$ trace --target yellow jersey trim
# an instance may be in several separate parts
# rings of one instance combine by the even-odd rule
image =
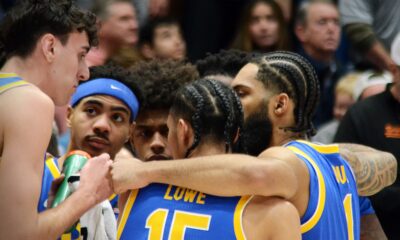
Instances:
[[[311,147],[317,151],[318,152],[324,154],[334,154],[339,153],[339,147],[337,144],[321,145],[313,143],[306,141],[300,140],[296,140],[296,141],[307,145]]]
[[[124,211],[123,209],[121,220],[119,226],[118,224],[117,233],[117,239],[119,240],[121,236],[125,226],[130,213],[137,196],[138,192],[138,189],[134,190],[132,190],[124,207]]]
[[[0,93],[6,90],[10,89],[14,87],[25,85],[28,85],[29,83],[25,81],[21,80],[13,82],[12,82],[3,86],[0,87]]]
[[[50,172],[55,180],[57,178],[61,175],[60,171],[53,161],[54,157],[48,157],[45,162],[46,164],[46,165],[50,171]]]
[[[254,196],[245,196],[241,197],[235,209],[234,216],[234,230],[237,240],[246,240],[246,237],[243,228],[242,220],[243,212],[245,208],[252,198]]]
[[[19,76],[15,73],[0,73],[0,78],[6,78],[17,77]]]
[[[305,222],[305,223],[301,225],[301,234],[305,233],[309,231],[317,224],[321,217],[323,212],[326,200],[326,191],[325,182],[322,174],[319,168],[315,162],[305,153],[299,149],[293,146],[288,146],[287,148],[291,150],[295,153],[298,154],[306,159],[312,166],[316,172],[318,181],[318,188],[319,192],[318,197],[318,201],[316,209],[310,219]]]
[[[111,195],[108,199],[110,201],[112,201],[117,195],[115,193]]]
[[[61,240],[71,240],[72,238],[71,234],[72,235],[71,233],[67,233],[69,234],[64,234],[61,236]]]

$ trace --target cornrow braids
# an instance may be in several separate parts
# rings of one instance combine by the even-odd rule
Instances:
[[[192,145],[187,149],[185,156],[185,158],[189,157],[190,153],[199,145],[201,138],[202,127],[202,123],[200,113],[203,112],[204,105],[204,101],[203,97],[196,88],[192,86],[188,86],[188,91],[189,95],[193,97],[195,100],[195,108],[198,110],[194,112],[194,113],[191,120],[191,123],[193,127],[194,131],[194,141]]]
[[[264,55],[253,61],[260,69],[256,77],[261,81],[262,81],[266,88],[271,87],[276,93],[281,92],[285,92],[294,101],[295,105],[294,112],[296,125],[293,127],[288,127],[284,129],[299,133],[303,133],[309,137],[315,135],[316,131],[312,123],[312,118],[316,110],[318,104],[320,92],[319,87],[319,82],[315,71],[309,62],[298,54],[284,51],[277,51]]]
[[[171,108],[170,113],[176,117],[185,119],[192,125],[194,133],[194,142],[185,154],[187,158],[191,153],[200,143],[202,138],[205,137],[218,141],[224,141],[225,145],[225,151],[228,152],[231,150],[243,150],[234,144],[236,134],[242,129],[243,123],[243,111],[239,99],[234,91],[216,80],[200,79],[180,89]],[[244,147],[239,134],[239,146]]]
[[[225,117],[226,123],[224,128],[225,148],[225,152],[228,152],[230,148],[233,144],[233,136],[229,132],[233,124],[233,115],[232,111],[229,111],[229,106],[230,104],[228,98],[224,93],[220,86],[221,86],[212,81],[206,81],[207,84],[211,85],[211,86],[214,90],[216,94],[222,101],[222,105],[223,105],[222,109],[226,118]]]

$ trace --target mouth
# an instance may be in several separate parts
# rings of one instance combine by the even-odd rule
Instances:
[[[106,148],[110,145],[109,141],[99,137],[92,137],[87,140],[88,145],[95,149],[100,150]]]
[[[151,161],[164,160],[168,160],[172,159],[172,158],[165,155],[152,155],[151,157],[146,159],[146,161]]]

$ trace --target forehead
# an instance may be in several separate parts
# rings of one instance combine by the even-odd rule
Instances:
[[[256,89],[265,90],[265,89],[263,85],[260,81],[256,79],[259,67],[255,64],[251,63],[248,63],[241,69],[232,82],[231,86],[235,89],[240,87],[244,87],[256,90]]]
[[[168,23],[164,24],[161,24],[155,27],[154,32],[156,34],[166,32],[180,32],[180,29],[177,24],[173,23]]]
[[[111,4],[110,4],[107,9],[110,16],[119,16],[128,14],[131,15],[135,15],[135,10],[133,5],[128,2],[116,2]]]
[[[139,127],[156,127],[165,126],[167,123],[167,119],[169,114],[169,110],[167,109],[163,109],[159,110],[146,110],[142,112],[140,112],[136,120],[136,126]]]
[[[339,16],[338,10],[337,9],[334,5],[327,3],[314,3],[310,5],[308,11],[308,18],[313,19],[315,18],[328,17],[338,18]]]
[[[79,50],[83,50],[88,51],[90,47],[89,45],[88,36],[86,32],[84,31],[80,32],[76,31],[74,31],[69,34],[67,43],[67,47],[72,48]]]
[[[272,9],[271,6],[264,2],[259,2],[255,5],[254,6],[252,12],[255,15],[261,14],[265,14],[267,11],[267,14],[271,14],[272,13]]]
[[[79,106],[89,105],[91,104],[98,105],[102,107],[111,107],[116,108],[114,107],[123,108],[129,113],[130,113],[130,111],[128,107],[120,100],[114,97],[106,95],[94,95],[82,99],[79,104]]]

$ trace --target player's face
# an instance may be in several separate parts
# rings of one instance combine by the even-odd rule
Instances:
[[[245,122],[249,115],[250,115],[260,110],[259,108],[262,103],[266,100],[269,95],[262,82],[256,80],[258,70],[258,66],[254,64],[250,63],[242,68],[236,76],[233,81],[231,85],[238,95],[241,101],[243,108]]]
[[[131,143],[134,149],[136,156],[143,161],[162,160],[172,159],[171,153],[167,143],[168,131],[167,121],[168,113],[168,109],[164,109],[160,110],[148,110],[140,113],[136,120],[136,124],[131,137]]]
[[[258,66],[254,64],[246,64],[239,72],[233,81],[232,86],[240,98],[244,112],[244,124],[243,137],[247,149],[251,155],[257,155],[268,147],[272,136],[272,123],[268,113],[268,100],[272,94],[264,86],[261,82],[256,79],[258,70]]]
[[[113,159],[128,140],[131,125],[129,121],[131,112],[128,107],[122,102],[114,97],[102,95],[96,95],[82,99],[80,103],[74,108],[70,110],[69,118],[68,118],[71,129],[71,143],[72,150],[78,149],[86,151],[92,156],[96,156],[102,153],[108,153]]]
[[[69,35],[68,41],[63,45],[57,38],[54,47],[54,60],[51,64],[50,74],[51,78],[48,95],[52,98],[56,105],[61,106],[65,105],[68,103],[71,96],[75,91],[79,81],[87,80],[89,76],[89,70],[85,61],[85,57],[89,49],[88,38],[86,32],[74,32]]]

